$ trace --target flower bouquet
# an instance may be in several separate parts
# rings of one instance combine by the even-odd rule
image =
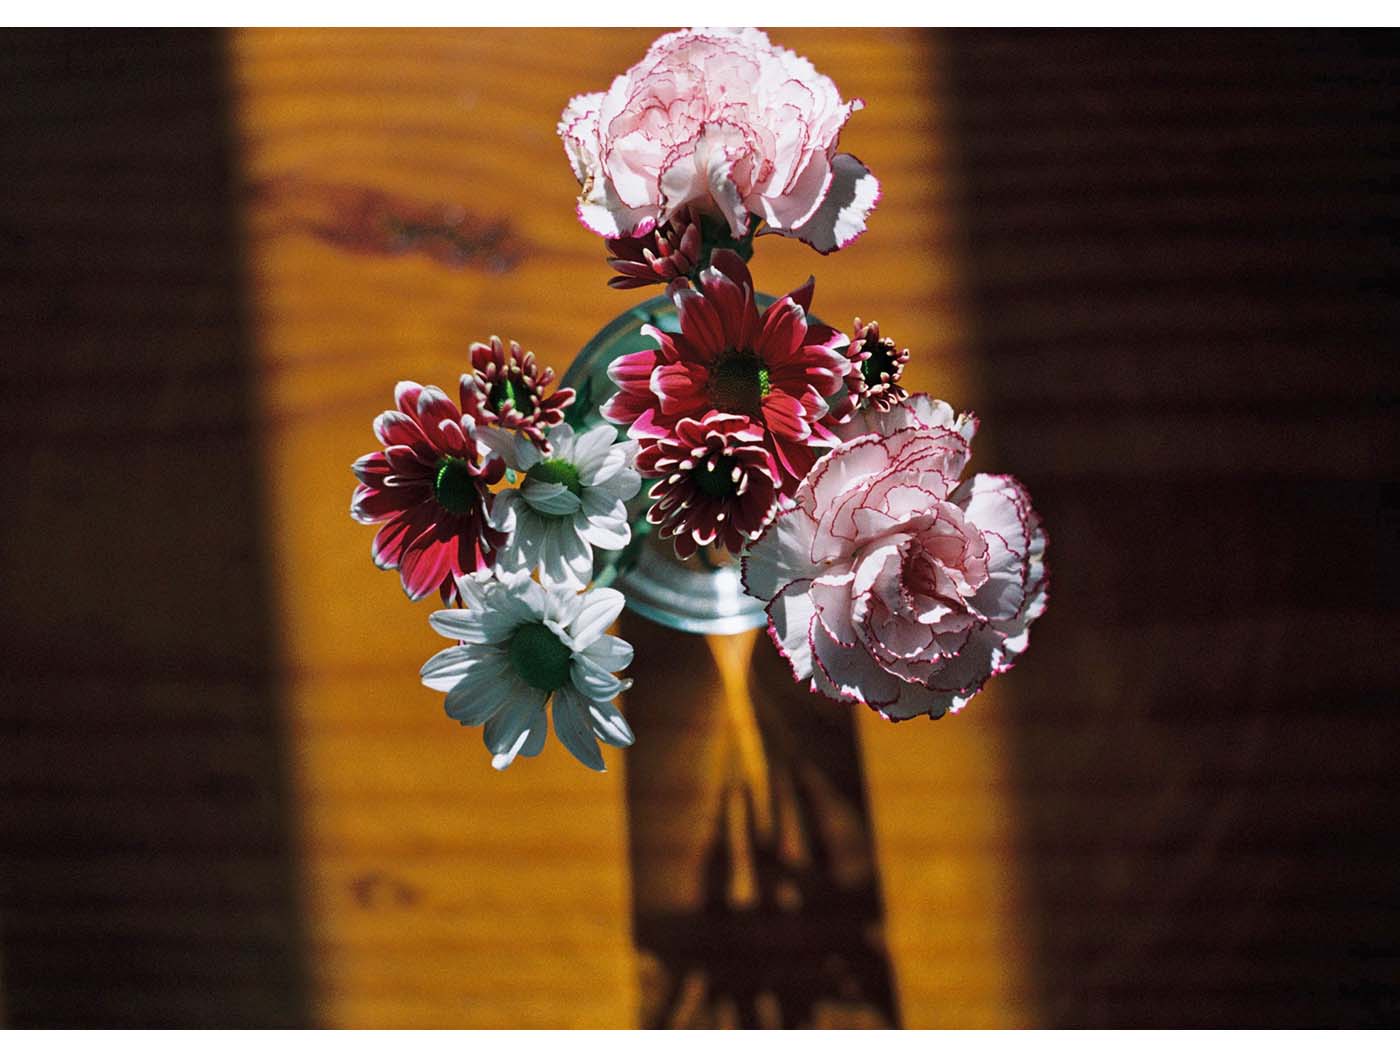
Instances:
[[[755,29],[667,33],[606,91],[571,99],[557,128],[580,186],[578,218],[605,241],[616,290],[663,286],[665,291],[603,327],[560,382],[513,340],[473,344],[455,401],[438,387],[403,381],[373,427],[381,447],[356,461],[352,517],[380,526],[371,547],[376,566],[397,571],[410,600],[441,596],[429,624],[453,643],[430,658],[420,671],[423,684],[445,693],[448,716],[478,727],[498,769],[543,750],[551,713],[556,737],[586,767],[605,769],[599,743],[628,747],[635,737],[615,701],[631,684],[632,645],[608,632],[624,606],[687,631],[731,631],[764,623],[796,680],[835,702],[862,702],[892,721],[955,712],[1026,649],[1030,624],[1046,607],[1045,535],[1025,489],[1010,476],[964,476],[977,419],[900,385],[910,351],[859,318],[845,334],[813,316],[814,280],[777,299],[757,292],[747,265],[760,235],[796,237],[826,255],[859,237],[879,196],[878,180],[858,159],[835,150],[842,127],[862,103],[842,101],[832,81]]]

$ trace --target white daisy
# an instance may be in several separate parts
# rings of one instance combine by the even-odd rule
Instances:
[[[528,577],[482,574],[457,578],[464,608],[439,610],[429,617],[433,629],[459,643],[436,654],[420,670],[422,681],[429,688],[446,692],[446,713],[466,726],[484,725],[484,740],[497,770],[510,766],[517,755],[538,756],[546,740],[546,705],[552,701],[555,735],[578,760],[596,771],[606,770],[596,738],[618,747],[631,746],[635,736],[612,700],[633,682],[611,674],[630,665],[634,648],[623,639],[604,633],[620,613],[625,599],[616,589],[600,588],[581,593],[565,588],[543,586]]]
[[[491,524],[510,538],[497,555],[498,566],[509,571],[539,571],[544,582],[581,589],[593,578],[593,549],[621,550],[632,537],[625,504],[639,492],[641,478],[635,467],[639,444],[633,440],[618,441],[615,427],[604,423],[576,436],[570,425],[560,424],[547,433],[552,452],[547,458],[529,439],[494,429],[482,430],[482,440],[501,456],[511,469],[525,476],[518,488],[508,488],[495,495],[490,516]]]

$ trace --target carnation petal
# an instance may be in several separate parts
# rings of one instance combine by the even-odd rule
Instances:
[[[881,715],[896,722],[926,715],[932,719],[938,719],[950,711],[955,711],[968,700],[951,693],[931,690],[917,683],[905,683],[901,685],[899,698],[892,702],[880,705],[877,709]]]
[[[824,254],[845,247],[865,230],[867,217],[878,201],[880,192],[879,182],[866,166],[852,155],[839,153],[832,161],[832,179],[820,206],[810,219],[789,233]],[[782,235],[790,232],[777,228]]]
[[[844,646],[833,637],[820,622],[816,620],[811,627],[812,648],[814,660],[823,673],[840,692],[843,698],[876,706],[897,699],[901,681],[881,667],[861,645]]]
[[[809,584],[804,581],[787,585],[771,602],[768,608],[770,637],[781,654],[789,664],[796,680],[802,682],[811,677],[813,670],[811,639],[811,629],[816,620],[815,606],[807,589]]]
[[[770,601],[792,583],[810,579],[822,571],[810,561],[812,521],[800,512],[790,511],[780,515],[756,542],[751,545],[742,562],[742,581],[747,593],[764,601]]]
[[[809,589],[821,621],[831,635],[840,643],[848,646],[855,645],[858,641],[855,629],[851,621],[852,602],[851,591],[855,573],[848,572],[839,576],[821,576],[812,582]]]

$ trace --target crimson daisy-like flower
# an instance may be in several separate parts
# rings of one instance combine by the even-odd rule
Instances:
[[[562,387],[549,396],[543,395],[556,376],[552,367],[540,367],[532,351],[523,352],[516,341],[505,343],[493,334],[489,344],[477,342],[470,346],[473,373],[460,376],[460,395],[463,412],[478,425],[520,432],[545,451],[549,450],[543,431],[562,422],[565,410],[575,399],[575,390]]]
[[[617,289],[631,289],[653,284],[667,284],[676,279],[689,277],[699,262],[703,244],[703,234],[699,216],[688,206],[680,209],[663,224],[642,237],[622,237],[606,240],[605,244],[610,256],[607,263],[618,273],[609,280],[608,285]]]
[[[878,412],[887,412],[909,397],[899,382],[910,355],[908,348],[900,349],[893,340],[882,336],[877,320],[864,325],[858,316],[854,322],[854,337],[845,353],[848,365],[845,377],[845,391],[832,407],[831,419],[839,423],[847,421],[855,412],[869,408]]]
[[[677,424],[674,435],[656,440],[641,450],[636,467],[643,476],[661,478],[648,492],[654,502],[646,515],[649,523],[659,526],[661,539],[673,537],[676,554],[683,559],[717,540],[733,554],[761,535],[778,511],[778,471],[764,443],[763,429],[745,416],[715,411],[698,420],[687,418]]]
[[[648,324],[641,330],[661,347],[621,356],[610,365],[609,376],[620,388],[601,410],[607,420],[629,427],[629,434],[646,448],[650,442],[675,436],[678,423],[685,418],[702,419],[711,409],[746,418],[763,432],[763,446],[773,455],[785,494],[791,491],[835,438],[821,422],[830,409],[826,400],[840,389],[848,364],[836,347],[846,344],[845,337],[828,326],[810,323],[807,317],[814,288],[813,280],[775,302],[760,315],[755,303],[753,282],[746,264],[732,249],[714,251],[710,266],[700,272],[697,291],[683,281],[672,282],[668,292],[677,310],[681,332],[673,335]]]
[[[495,550],[504,542],[504,535],[489,526],[487,517],[492,499],[487,487],[501,479],[505,465],[497,458],[484,458],[472,433],[473,425],[441,389],[404,380],[395,389],[396,409],[383,412],[374,420],[374,433],[385,448],[364,455],[351,466],[360,483],[355,487],[350,515],[364,524],[384,523],[373,541],[372,558],[380,569],[398,569],[405,593],[415,602],[437,589],[447,602],[455,595],[454,577],[490,568]]]

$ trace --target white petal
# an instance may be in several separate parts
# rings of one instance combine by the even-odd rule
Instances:
[[[503,533],[511,534],[516,533],[520,507],[523,501],[518,489],[505,489],[493,497],[488,518],[490,525]]]
[[[520,733],[516,740],[505,752],[494,754],[492,758],[492,767],[499,771],[508,768],[514,761],[516,757],[530,740],[533,729],[526,729]]]
[[[635,743],[635,735],[618,709],[610,702],[589,702],[589,710],[593,730],[596,736],[611,745],[618,747],[627,747]]]
[[[526,757],[537,757],[543,749],[546,742],[547,732],[547,723],[543,721],[531,727],[528,735],[518,754]]]
[[[586,710],[586,703],[567,686],[555,692],[553,699],[554,730],[559,740],[580,762],[598,772],[606,769],[591,727],[590,717]]]
[[[580,474],[580,480],[587,484],[593,483],[588,477],[602,469],[607,462],[617,438],[617,430],[610,424],[604,423],[585,432],[577,437],[573,448],[572,461]],[[617,445],[619,466],[625,461],[625,452],[626,444]]]
[[[571,679],[575,688],[583,695],[593,701],[610,700],[623,691],[623,683],[588,657],[585,653],[576,653],[573,658],[571,668]]]
[[[575,441],[575,435],[572,427],[565,423],[561,423],[550,430],[547,437],[553,451],[552,458],[560,458],[572,463]]]
[[[613,475],[590,482],[584,482],[625,502],[635,497],[641,488],[641,476],[633,466],[628,465],[621,468]]]
[[[542,613],[546,623],[562,629],[577,617],[582,610],[587,595],[581,595],[574,587],[553,587],[544,592],[544,606]]]
[[[541,513],[552,515],[564,515],[571,514],[580,508],[582,500],[563,484],[555,482],[551,483],[527,479],[520,488],[521,495],[530,506]]]
[[[478,726],[484,724],[504,705],[514,697],[519,696],[523,688],[512,668],[509,658],[503,652],[477,664],[448,692],[445,702],[445,711],[450,717],[467,726]]]
[[[592,579],[593,567],[593,554],[589,542],[579,535],[572,525],[561,524],[558,531],[561,554],[572,574],[576,583],[580,588]]]
[[[585,650],[595,642],[617,618],[625,603],[624,596],[617,590],[610,588],[598,588],[586,593],[581,609],[568,628],[576,650]]]
[[[632,645],[620,637],[604,634],[581,652],[605,670],[610,672],[614,672],[627,668],[633,660],[634,652]]]
[[[512,470],[524,472],[540,460],[540,452],[528,438],[519,437],[513,433],[494,426],[478,426],[473,434],[478,443],[501,457]]]
[[[591,574],[591,566],[582,579],[571,566],[566,554],[564,537],[573,533],[572,523],[556,521],[544,527],[539,544],[539,567],[542,581],[552,588],[563,587],[576,591],[584,586],[587,576]]]
[[[471,669],[494,653],[490,648],[477,645],[447,647],[433,656],[420,668],[420,677],[424,685],[434,690],[445,692],[455,686]]]
[[[530,694],[516,697],[487,721],[483,733],[483,739],[488,749],[495,755],[508,755],[512,761],[519,751],[533,726],[545,722],[544,704],[546,694],[542,691],[530,688]],[[510,759],[505,764],[500,766],[508,766]]]
[[[618,550],[627,545],[631,537],[631,530],[624,503],[603,490],[585,488],[584,493],[584,508],[574,516],[574,530],[596,547],[606,550]]]
[[[492,606],[479,603],[474,609],[450,609],[436,611],[429,616],[430,626],[441,635],[462,642],[480,644],[502,642],[522,621],[512,612],[508,612]]]

